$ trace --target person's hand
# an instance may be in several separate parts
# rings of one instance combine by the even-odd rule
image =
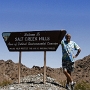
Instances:
[[[76,55],[72,57],[74,58],[78,57],[76,56]]]

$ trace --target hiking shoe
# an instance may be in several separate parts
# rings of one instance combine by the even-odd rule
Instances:
[[[73,84],[71,84],[71,90],[74,90],[74,85],[75,87],[76,82],[73,82]]]
[[[66,85],[66,89],[69,90],[71,90],[69,86],[70,85]]]

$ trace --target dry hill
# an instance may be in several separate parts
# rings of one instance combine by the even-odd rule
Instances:
[[[77,82],[84,80],[83,81],[90,83],[90,55],[87,56],[82,59],[76,61],[75,63],[75,67],[76,67],[73,73],[72,74],[72,75],[74,79],[74,81],[78,81]],[[6,60],[8,61],[0,60],[0,80],[1,82],[6,79],[12,80],[15,81],[18,79],[18,64],[13,62],[12,60]],[[66,79],[62,71],[62,68],[53,68],[47,67],[46,70],[46,75],[55,79],[59,82],[64,81]],[[26,67],[25,65],[21,64],[21,77],[23,77],[29,75],[34,75],[42,73],[43,75],[43,67],[35,66],[34,66],[31,68]]]

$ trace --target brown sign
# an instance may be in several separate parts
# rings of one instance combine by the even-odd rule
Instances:
[[[35,31],[21,32],[3,32],[2,35],[7,46],[9,51],[56,51],[56,50],[58,47],[61,41],[66,33],[66,32],[64,29],[63,31],[59,30],[55,30],[51,31]]]

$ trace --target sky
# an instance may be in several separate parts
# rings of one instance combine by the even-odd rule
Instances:
[[[80,47],[81,48],[81,52],[77,58],[76,57],[75,61],[81,59],[90,54],[90,41],[89,43],[90,35],[90,0],[0,0],[0,60],[4,60],[6,61],[10,59],[14,62],[17,63],[19,62],[19,52],[9,52],[5,43],[2,37],[2,33],[5,32],[10,32],[29,31],[35,31],[52,30],[59,30],[64,29],[72,36],[71,40],[76,42]],[[28,52],[22,52],[21,63],[30,68],[32,68],[34,65],[42,67],[44,64],[44,51],[37,51],[35,52],[32,51]],[[62,63],[62,52],[61,45],[59,45],[58,49],[55,51],[47,51],[46,54],[46,65],[53,68],[57,68],[61,67]]]

